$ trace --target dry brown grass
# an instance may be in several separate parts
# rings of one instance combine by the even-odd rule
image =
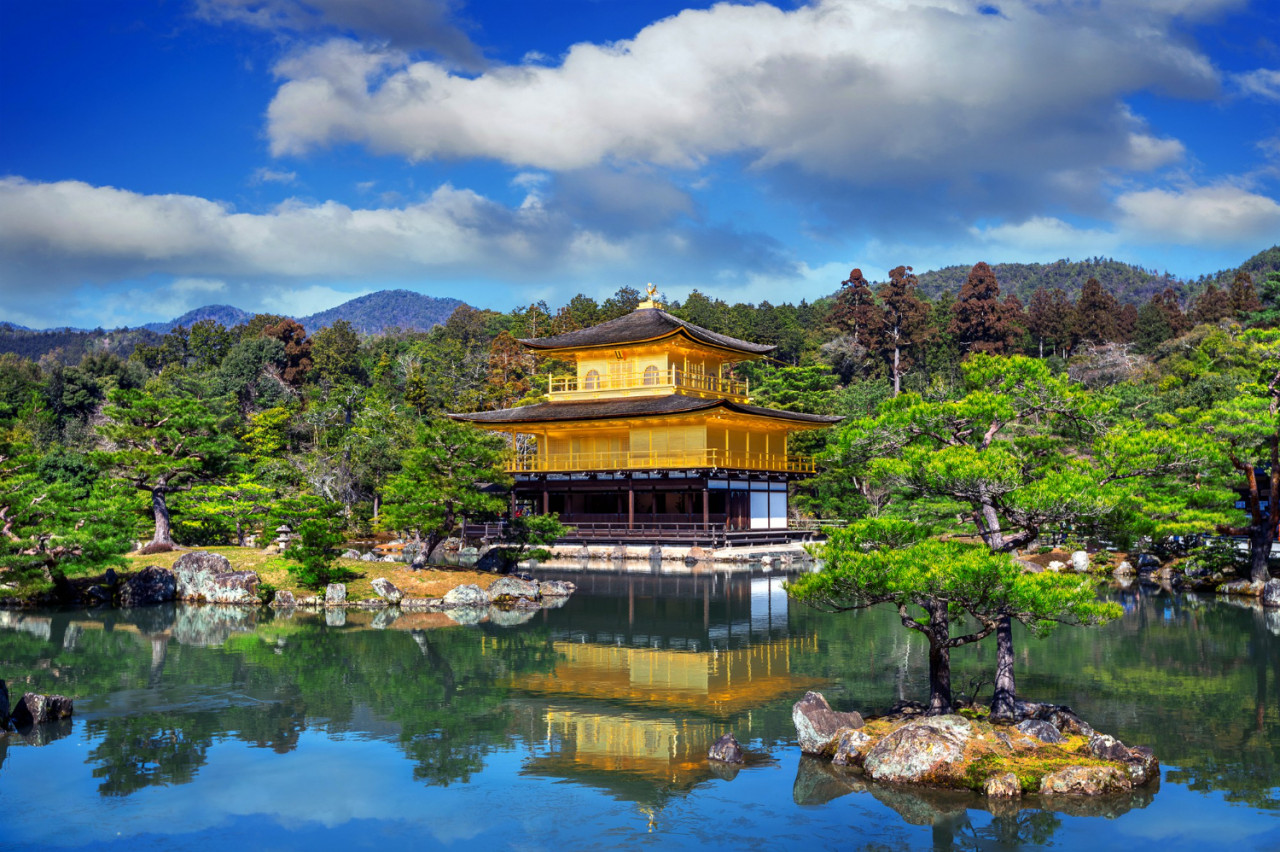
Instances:
[[[473,583],[485,589],[498,578],[495,574],[462,569],[436,568],[414,570],[402,563],[380,563],[338,558],[334,564],[352,572],[356,576],[346,581],[348,599],[357,600],[376,597],[371,581],[380,577],[388,579],[408,597],[440,597],[456,586]],[[269,584],[279,590],[290,590],[296,595],[308,595],[316,592],[298,585],[289,570],[290,562],[279,555],[266,554],[257,549],[236,547],[207,547],[197,549],[226,556],[234,571],[250,570],[258,574],[262,583]],[[126,559],[130,567],[121,573],[126,576],[149,565],[171,568],[175,561],[187,550],[148,555],[129,554]]]

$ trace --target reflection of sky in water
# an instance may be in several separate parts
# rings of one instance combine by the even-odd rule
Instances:
[[[1152,801],[1131,803],[1110,818],[1022,812],[1016,825],[982,810],[976,797],[948,803],[860,790],[802,764],[791,740],[790,704],[809,683],[821,683],[838,704],[875,708],[924,689],[923,655],[890,609],[837,617],[789,607],[779,578],[578,577],[595,590],[513,629],[373,630],[359,612],[341,629],[325,628],[323,617],[262,622],[232,635],[215,623],[207,636],[195,630],[201,612],[179,612],[172,632],[149,623],[105,628],[82,614],[15,618],[0,630],[0,674],[99,683],[82,699],[72,735],[36,749],[11,738],[0,771],[0,850],[49,848],[206,849],[419,848],[553,850],[592,848],[715,848],[1002,849],[1045,843],[1059,849],[1126,850],[1280,849],[1280,814],[1226,801],[1223,784],[1263,797],[1278,750],[1280,639],[1266,615],[1215,602],[1129,596],[1127,618],[1098,632],[1064,631],[1046,642],[1020,645],[1021,692],[1069,701],[1104,730],[1155,747],[1170,765],[1184,758],[1206,793],[1167,779]],[[115,755],[114,772],[128,774],[126,756],[150,756],[134,739],[167,722],[211,741],[190,782],[139,784],[121,797],[101,795],[103,753]],[[729,729],[762,759],[725,780],[703,762],[707,741]],[[989,648],[957,652],[957,677],[990,667]],[[454,769],[438,767],[432,738],[451,746]],[[439,769],[447,787],[414,777],[425,765]],[[111,750],[98,732],[114,724]],[[306,725],[293,743],[285,724]],[[281,751],[248,744],[264,736]],[[146,714],[140,733],[126,726]]]
[[[468,783],[441,788],[418,784],[394,743],[304,733],[296,751],[282,755],[229,740],[211,747],[208,763],[191,784],[144,789],[124,799],[100,798],[83,761],[90,744],[79,729],[75,735],[43,748],[12,748],[5,763],[0,837],[6,850],[120,846],[132,849],[383,848],[390,842],[409,842],[408,848],[528,849],[643,848],[862,848],[929,849],[938,837],[937,828],[911,825],[869,794],[850,794],[821,805],[798,806],[788,796],[799,758],[788,748],[777,762],[742,771],[731,781],[715,780],[651,810],[602,794],[588,785],[520,774],[532,756],[524,747],[490,753],[485,770]],[[1051,845],[1063,849],[1275,849],[1280,842],[1280,822],[1272,815],[1216,801],[1209,820],[1203,795],[1168,783],[1148,808],[1129,812],[1120,820],[1059,815]],[[990,814],[973,808],[946,827],[957,849],[1007,847],[979,843],[993,822]]]

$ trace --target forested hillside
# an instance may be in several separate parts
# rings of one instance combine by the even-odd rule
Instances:
[[[696,292],[668,310],[707,329],[777,346],[771,357],[734,367],[760,405],[844,416],[840,427],[795,436],[788,450],[819,459],[819,475],[797,485],[792,506],[815,518],[910,517],[962,534],[988,534],[964,491],[937,492],[938,482],[993,477],[981,491],[1033,535],[1073,505],[1072,535],[1099,535],[1115,540],[1231,529],[1258,539],[1277,524],[1236,512],[1233,493],[1280,442],[1280,271],[1256,281],[1246,270],[1188,300],[1168,286],[1139,305],[1121,302],[1098,278],[1087,279],[1074,298],[1062,287],[1032,290],[1024,303],[1009,293],[997,271],[981,262],[968,270],[958,293],[929,298],[906,266],[877,286],[854,269],[832,297],[798,304],[731,304]],[[518,339],[558,334],[621,317],[637,307],[639,292],[625,287],[603,303],[579,294],[556,308],[540,302],[503,313],[458,305],[441,326],[362,335],[345,319],[317,331],[289,318],[261,314],[230,328],[208,318],[170,332],[3,332],[8,345],[47,353],[38,360],[13,351],[0,355],[0,560],[17,583],[55,583],[59,573],[93,571],[140,538],[161,546],[226,542],[283,523],[315,532],[317,543],[378,529],[435,539],[453,530],[461,504],[476,518],[500,512],[503,499],[476,496],[475,482],[506,483],[504,439],[443,417],[443,413],[505,408],[544,398],[549,376],[566,375],[573,367],[522,347]],[[1000,453],[966,456],[987,432],[1000,440]],[[942,446],[965,464],[928,470]],[[1062,478],[1046,492],[1043,477],[1017,484],[1036,471]],[[985,458],[994,468],[963,468]]]
[[[1185,283],[1167,272],[1156,272],[1111,259],[1097,257],[1079,261],[1061,260],[1045,264],[1000,263],[992,267],[1004,293],[1013,294],[1026,304],[1036,289],[1061,289],[1071,298],[1077,298],[1087,280],[1095,277],[1119,302],[1138,305],[1167,288],[1172,288],[1180,297],[1185,295]],[[971,267],[957,265],[919,274],[921,291],[932,299],[944,293],[957,294],[966,279]]]
[[[211,320],[228,327],[234,326],[248,321],[254,314],[230,305],[207,305],[192,310],[170,321],[149,323],[140,327],[162,334],[167,333],[180,326],[189,328],[197,322],[204,320]]]
[[[300,318],[299,322],[310,331],[317,331],[341,320],[347,322],[360,334],[374,334],[393,328],[414,331],[426,331],[447,321],[449,317],[464,302],[454,298],[440,298],[402,289],[380,291],[357,298],[331,309]]]

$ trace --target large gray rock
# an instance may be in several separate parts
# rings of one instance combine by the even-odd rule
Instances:
[[[221,555],[200,551],[194,551],[182,555],[175,562],[172,569],[175,579],[175,597],[180,600],[204,600],[209,581],[215,576],[232,572],[232,567],[229,561]]]
[[[1071,565],[1074,571],[1081,573],[1087,572],[1090,566],[1090,562],[1088,552],[1081,550],[1077,550],[1071,554]]]
[[[510,602],[518,599],[537,600],[540,596],[539,583],[508,576],[504,576],[495,581],[487,590],[488,598],[493,603]]]
[[[1017,730],[1045,743],[1052,744],[1062,743],[1064,739],[1060,731],[1047,721],[1032,719],[1027,719],[1014,726]]]
[[[1264,607],[1271,608],[1280,608],[1280,580],[1272,579],[1267,582],[1264,586],[1262,594],[1262,603]]]
[[[1123,761],[1129,759],[1129,748],[1116,738],[1105,734],[1096,734],[1089,739],[1089,751],[1095,757],[1102,760]]]
[[[73,700],[63,695],[48,695],[33,693],[25,693],[14,708],[11,715],[12,724],[20,730],[70,717],[73,711]]]
[[[841,728],[859,729],[865,724],[859,712],[835,712],[821,693],[809,691],[793,707],[793,721],[796,727],[798,741],[803,753],[807,754],[828,756],[833,754]]]
[[[1140,746],[1130,748],[1128,758],[1124,761],[1133,786],[1141,786],[1159,777],[1160,765],[1152,750],[1147,747]]]
[[[708,759],[725,763],[732,763],[739,764],[744,762],[743,752],[732,731],[721,737],[713,743],[708,752]]]
[[[967,720],[957,715],[945,715],[917,719],[907,723],[883,738],[868,752],[864,761],[864,769],[873,780],[898,783],[926,781],[961,759],[966,745],[973,735],[973,728]]]
[[[257,605],[259,579],[255,572],[248,571],[232,572],[230,562],[221,555],[197,551],[182,555],[174,564],[175,596],[179,600],[252,605]]]
[[[1138,570],[1142,572],[1152,571],[1160,566],[1160,560],[1152,554],[1146,553],[1138,555],[1137,562]]]
[[[375,562],[379,561],[380,557],[376,553],[372,552],[368,552],[359,557],[361,561],[368,562]]]
[[[345,584],[339,583],[331,583],[326,586],[324,598],[325,607],[337,607],[346,605],[347,593]]]
[[[1221,584],[1217,589],[1217,593],[1221,595],[1230,595],[1256,597],[1262,596],[1266,584],[1260,581],[1237,580]]]
[[[572,595],[576,590],[576,584],[568,581],[564,581],[546,580],[539,583],[539,592],[545,598],[566,598]]]
[[[1128,791],[1133,787],[1128,775],[1125,771],[1113,766],[1094,766],[1071,766],[1046,774],[1041,780],[1040,793],[1047,796],[1062,795],[1098,795]]]
[[[452,589],[443,597],[442,606],[449,608],[478,608],[487,611],[490,599],[484,589],[477,585],[471,584],[463,584]]]
[[[1114,570],[1112,574],[1118,577],[1133,577],[1137,572],[1130,562],[1126,560],[1121,562]]]
[[[1053,560],[1047,563],[1047,570],[1054,572],[1060,572],[1066,569],[1066,564],[1057,560]]]
[[[120,591],[119,604],[126,607],[145,606],[174,600],[177,588],[174,572],[157,566],[148,566],[126,581]]]
[[[341,558],[356,560],[360,560],[363,556],[360,552],[353,549],[348,549],[341,554]]]
[[[289,590],[281,590],[276,592],[272,600],[270,605],[275,608],[290,609],[295,608],[298,604],[297,600],[293,592]]]
[[[372,583],[372,587],[376,593],[390,603],[395,604],[400,602],[403,598],[403,593],[390,581],[385,578],[375,578]]]

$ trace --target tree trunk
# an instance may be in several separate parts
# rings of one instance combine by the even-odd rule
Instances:
[[[238,518],[235,523],[236,531],[237,546],[244,547],[243,523]]]
[[[893,375],[894,397],[900,395],[900,380],[901,376],[900,369],[900,351],[896,344],[894,348],[893,367]]]
[[[944,715],[952,712],[952,702],[950,660],[950,649],[946,644],[949,638],[949,621],[946,602],[934,601],[926,607],[929,613],[929,627],[926,634],[930,644],[929,657],[930,699],[927,711],[927,715]]]
[[[1016,687],[1014,671],[1014,652],[1012,634],[1012,619],[1008,616],[1003,616],[996,629],[997,656],[994,694],[991,709],[992,719],[1012,719],[1016,714]]]
[[[151,500],[155,523],[155,529],[151,544],[161,544],[171,546],[175,544],[171,531],[170,515],[166,501],[166,488],[161,485],[151,489]]]
[[[1268,560],[1274,540],[1274,529],[1270,527],[1268,518],[1265,523],[1252,525],[1249,530],[1250,552],[1250,570],[1251,580],[1258,582],[1268,582],[1271,578],[1268,566]]]

